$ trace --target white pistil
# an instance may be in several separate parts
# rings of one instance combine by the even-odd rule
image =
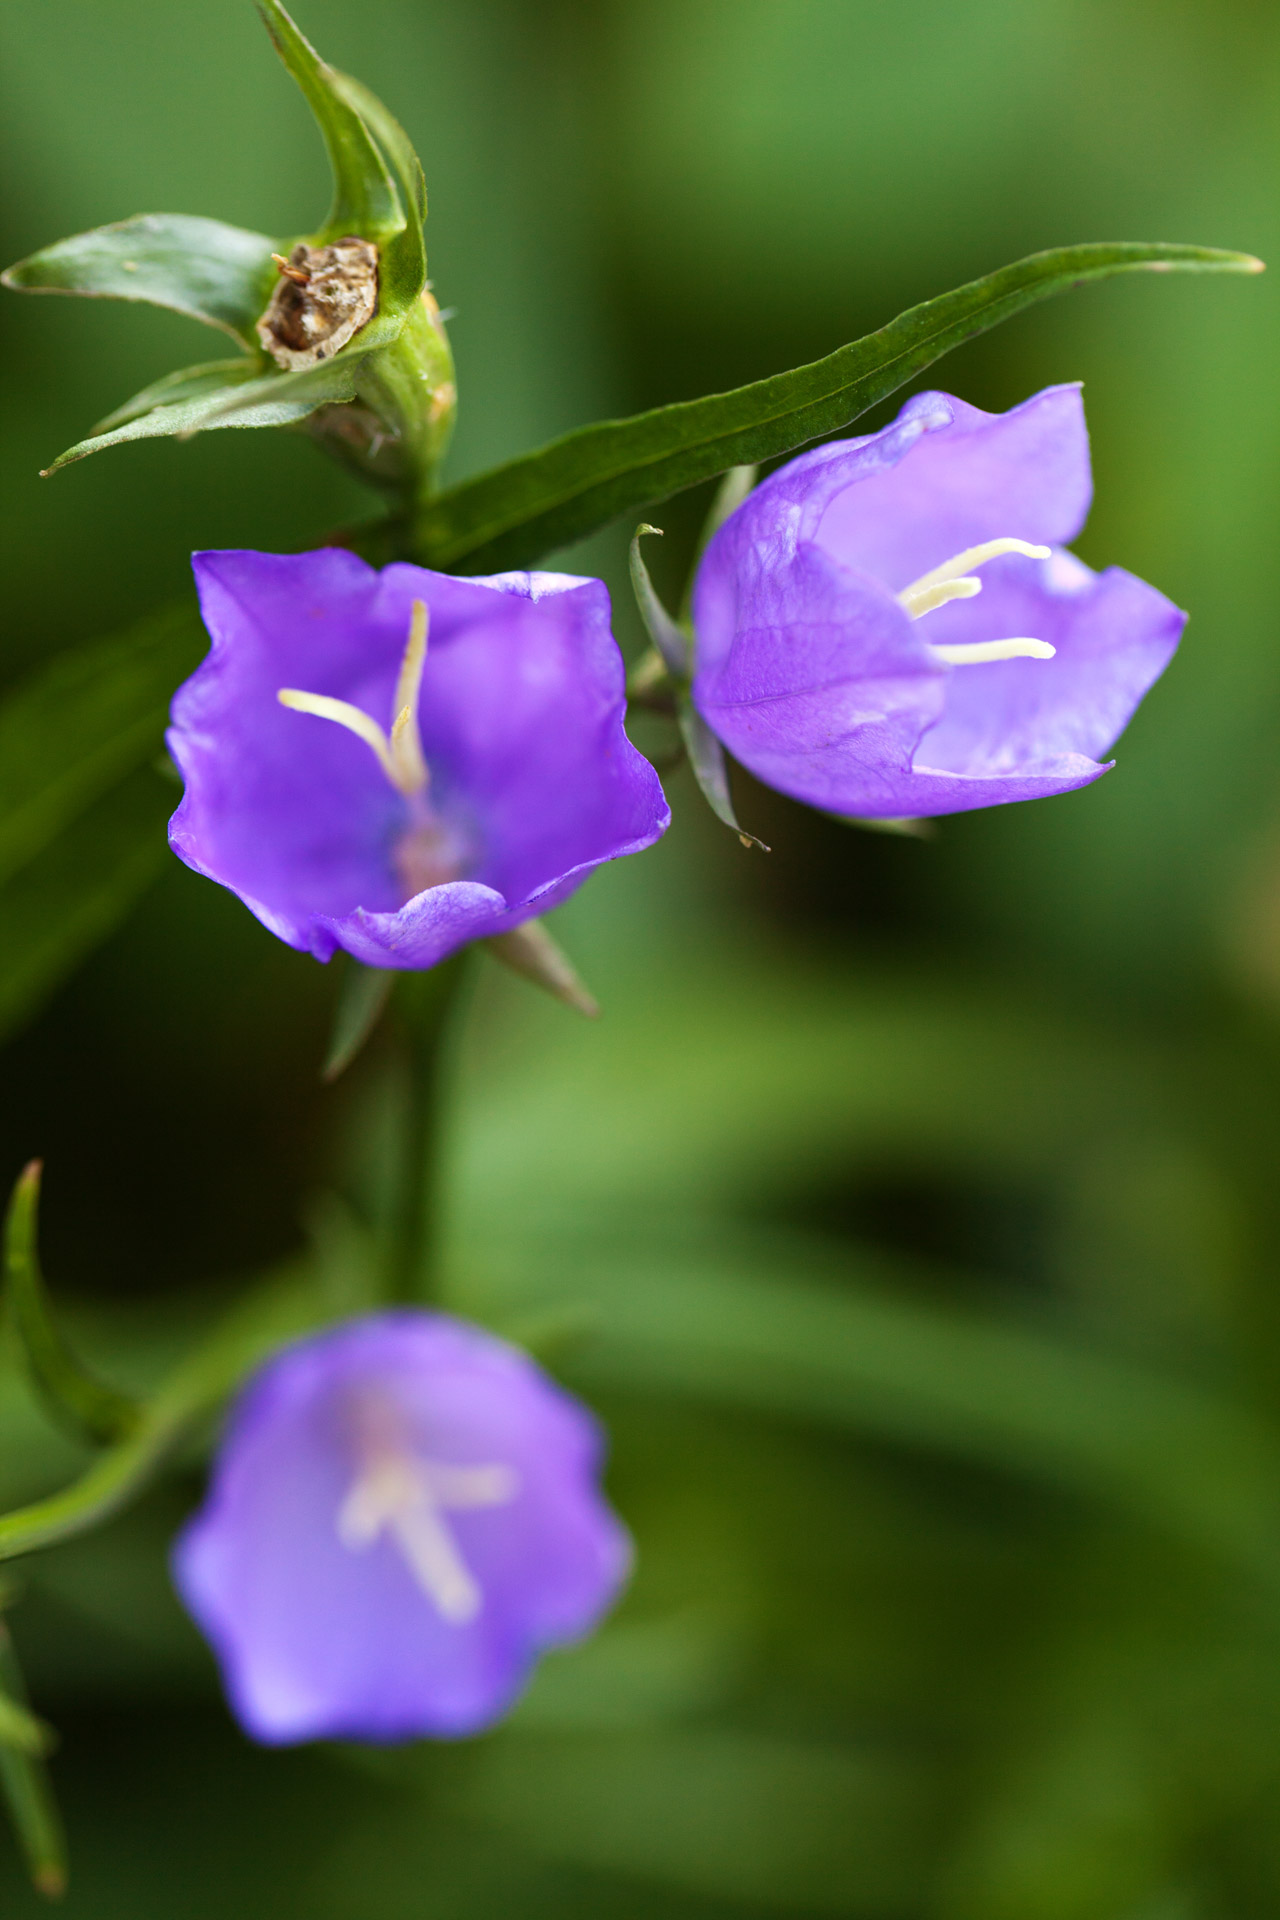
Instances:
[[[447,1622],[463,1626],[477,1616],[484,1600],[481,1589],[463,1560],[444,1516],[448,1510],[471,1510],[508,1503],[518,1493],[518,1475],[504,1464],[460,1467],[420,1459],[399,1445],[370,1450],[364,1468],[339,1507],[336,1524],[340,1541],[351,1551],[367,1550],[387,1531],[398,1547],[418,1587]]]
[[[982,591],[982,583],[969,570],[1010,552],[1034,559],[1051,558],[1051,548],[1010,537],[995,539],[963,551],[920,577],[896,596],[910,618],[916,620],[953,600],[973,597]],[[955,666],[973,665],[1019,658],[1049,659],[1057,650],[1049,643],[1029,638],[1012,638],[980,642],[930,647],[930,652],[939,663]]]
[[[429,772],[423,751],[418,716],[418,705],[427,647],[428,611],[424,601],[413,601],[411,623],[394,696],[391,729],[389,735],[373,717],[350,702],[292,688],[281,688],[276,695],[280,703],[290,709],[325,719],[345,727],[371,747],[390,783],[408,797],[422,792],[428,784]]]

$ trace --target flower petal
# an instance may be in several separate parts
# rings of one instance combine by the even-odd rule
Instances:
[[[899,423],[843,462],[846,485],[831,493],[832,474],[823,474],[829,502],[821,511],[815,537],[835,557],[884,581],[895,592],[965,548],[1008,535],[1044,545],[1066,545],[1082,527],[1091,501],[1089,447],[1079,389],[1075,385],[1050,388],[1003,414],[993,416],[944,394],[918,395],[902,413],[931,423],[893,462],[884,459]],[[950,415],[946,424],[933,424],[942,411]]]
[[[170,743],[188,790],[171,826],[171,845],[189,865],[233,889],[274,933],[326,960],[339,945],[373,965],[425,968],[467,940],[502,932],[558,903],[597,864],[653,843],[670,819],[658,777],[625,737],[624,667],[609,628],[609,602],[602,584],[555,575],[515,575],[468,581],[401,564],[378,574],[349,552],[327,550],[288,557],[241,552],[198,555],[195,568],[214,651],[175,698]],[[392,856],[408,823],[405,806],[365,744],[344,729],[279,706],[278,688],[291,686],[349,701],[387,725],[414,599],[426,600],[432,628],[419,709],[433,811],[471,856],[462,876],[406,901]]]
[[[441,1313],[387,1312],[301,1342],[270,1361],[241,1397],[223,1445],[207,1504],[178,1541],[173,1569],[181,1595],[216,1648],[237,1715],[256,1738],[273,1744],[328,1736],[380,1741],[471,1734],[510,1707],[541,1650],[588,1632],[615,1597],[630,1565],[629,1541],[596,1489],[602,1440],[592,1416],[515,1349]],[[393,1410],[417,1456],[441,1467],[503,1467],[512,1476],[511,1500],[450,1509],[444,1516],[457,1551],[483,1598],[470,1621],[447,1620],[416,1581],[405,1555],[387,1533],[358,1551],[343,1543],[336,1520],[360,1466],[353,1440],[353,1409],[370,1398]]]
[[[771,543],[753,538],[749,521],[721,542],[737,515],[712,543],[699,576],[695,612],[699,655],[692,696],[710,727],[742,763],[769,785],[818,807],[839,812],[905,813],[896,796],[899,782],[909,779],[912,753],[922,732],[940,713],[946,675],[934,661],[918,627],[878,582],[840,566],[814,544],[802,543],[788,556],[786,532]]]
[[[943,715],[921,740],[916,764],[971,776],[1009,775],[1064,754],[1099,759],[1112,745],[1175,650],[1187,617],[1155,589],[1118,567],[1097,575],[1070,554],[1060,552],[1044,563],[1009,557],[984,570],[984,592],[972,601],[956,602],[926,618],[930,639],[945,645],[1008,635],[1029,635],[1046,641],[1057,649],[1052,661],[1016,660],[955,669],[949,677]]]

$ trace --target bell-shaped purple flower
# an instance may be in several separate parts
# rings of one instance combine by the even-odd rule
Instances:
[[[603,1439],[592,1415],[515,1349],[486,1332],[437,1312],[391,1310],[303,1340],[272,1358],[248,1385],[233,1412],[205,1504],[175,1545],[173,1574],[184,1601],[214,1646],[235,1713],[252,1737],[274,1744],[335,1737],[377,1742],[471,1735],[510,1708],[541,1652],[589,1633],[617,1595],[630,1569],[630,1540],[598,1490]]]
[[[1004,415],[989,415],[940,392],[913,397],[894,423],[877,434],[819,447],[772,474],[710,541],[694,586],[695,704],[715,734],[762,781],[826,811],[861,817],[928,817],[1085,786],[1109,769],[1099,763],[1175,650],[1186,617],[1157,591],[1121,569],[1096,574],[1064,549],[1085,521],[1091,496],[1088,441],[1077,387],[1049,388]]]
[[[373,967],[426,968],[469,940],[503,934],[560,903],[601,863],[651,845],[670,818],[657,775],[625,736],[624,664],[611,634],[608,593],[600,581],[533,572],[464,580],[401,563],[377,572],[348,551],[330,549],[290,556],[234,551],[200,553],[193,563],[212,652],[174,698],[169,744],[187,790],[170,826],[170,844],[189,866],[228,887],[280,938],[326,961],[339,946]]]

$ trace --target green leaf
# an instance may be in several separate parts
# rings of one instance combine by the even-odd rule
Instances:
[[[47,477],[73,462],[115,445],[146,438],[170,436],[185,438],[210,429],[270,427],[295,423],[327,404],[353,399],[356,389],[355,372],[366,351],[384,342],[387,330],[376,318],[361,334],[360,348],[350,347],[332,359],[298,372],[276,372],[245,381],[214,386],[192,397],[158,407],[110,431],[93,435],[61,454],[41,476]]]
[[[849,1285],[847,1261],[814,1249],[798,1260],[780,1237],[771,1251],[756,1235],[735,1250],[731,1227],[711,1246],[612,1249],[600,1338],[575,1368],[589,1384],[626,1383],[787,1418],[798,1418],[945,1450],[1106,1500],[1207,1550],[1244,1565],[1271,1585],[1279,1585],[1280,1446],[1274,1433],[1228,1403],[1117,1359],[1075,1348],[1013,1325]],[[580,1284],[589,1285],[579,1249],[574,1261]]]
[[[11,1735],[23,1723],[35,1730],[39,1744],[32,1746],[18,1738],[0,1736],[0,1784],[36,1891],[53,1899],[64,1893],[67,1879],[65,1840],[60,1816],[42,1753],[48,1742],[40,1723],[26,1712],[26,1688],[6,1624],[0,1619],[0,1693]]]
[[[73,647],[30,675],[0,705],[0,885],[44,851],[82,813],[129,772],[148,763],[159,753],[172,690],[194,667],[207,643],[193,602],[181,602],[147,618],[125,632]],[[6,932],[0,927],[0,951]]]
[[[434,497],[420,512],[414,527],[414,556],[429,566],[476,573],[530,565],[546,554],[590,534],[619,517],[738,465],[775,458],[825,434],[836,433],[958,345],[1052,294],[1084,282],[1132,270],[1258,272],[1262,264],[1248,255],[1183,245],[1115,243],[1074,246],[1041,252],[909,310],[883,328],[817,362],[727,393],[588,426]]]
[[[359,236],[380,245],[405,226],[405,215],[381,153],[361,116],[344,93],[337,74],[321,59],[278,0],[258,0],[259,10],[280,58],[304,95],[322,133],[334,177],[335,197],[317,243],[322,244],[347,235]]]
[[[152,383],[94,425],[94,435],[105,434],[160,407],[200,398],[244,383],[261,374],[261,362],[255,358],[242,357],[238,359],[215,361],[177,370]]]
[[[312,1271],[297,1271],[274,1277],[230,1311],[178,1367],[143,1409],[133,1432],[102,1453],[79,1480],[57,1493],[0,1517],[0,1560],[10,1559],[84,1532],[116,1512],[147,1485],[172,1450],[197,1422],[216,1410],[249,1373],[280,1345],[336,1317],[328,1296]]]
[[[164,827],[174,804],[173,789],[151,769],[143,766],[117,785],[76,822],[0,888],[0,1037],[12,1031],[28,1018],[84,957],[115,929],[169,858]]]
[[[251,349],[258,347],[253,325],[268,303],[275,272],[270,258],[276,243],[267,237],[195,215],[154,214],[139,216],[61,240],[15,264],[0,277],[2,284],[20,291],[72,294],[146,302],[182,313],[223,330]]]
[[[38,1257],[36,1234],[42,1163],[31,1161],[15,1185],[4,1227],[5,1296],[11,1324],[30,1375],[49,1409],[90,1441],[114,1441],[134,1430],[141,1414],[136,1402],[101,1383],[83,1367],[62,1336],[51,1314]]]

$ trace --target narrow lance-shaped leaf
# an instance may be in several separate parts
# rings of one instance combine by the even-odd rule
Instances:
[[[131,1433],[139,1423],[140,1409],[137,1403],[100,1382],[85,1369],[65,1341],[52,1316],[37,1253],[37,1225],[42,1163],[32,1160],[16,1183],[6,1218],[4,1238],[5,1296],[11,1323],[28,1370],[41,1395],[53,1413],[91,1440],[111,1442]]]
[[[427,565],[476,573],[525,566],[617,518],[738,465],[775,458],[823,435],[839,431],[952,349],[1041,299],[1086,281],[1134,270],[1258,272],[1262,264],[1251,256],[1195,246],[1106,242],[1043,251],[907,311],[882,329],[810,365],[719,395],[587,427],[436,496],[420,512],[413,531],[414,556]]]
[[[239,359],[214,361],[176,370],[151,383],[94,425],[93,436],[101,436],[144,416],[160,407],[175,405],[240,387],[261,373],[258,361],[244,357]]]
[[[274,275],[271,258],[276,243],[269,237],[199,216],[149,213],[63,239],[13,265],[0,278],[4,286],[21,291],[70,294],[144,302],[170,309],[221,329],[251,349],[257,348],[253,325],[267,303]]]
[[[11,1729],[24,1723],[35,1731],[35,1745],[0,1734],[0,1785],[35,1889],[48,1898],[57,1898],[65,1891],[67,1880],[66,1851],[63,1826],[43,1756],[48,1744],[46,1732],[27,1711],[25,1684],[7,1626],[0,1618],[0,1693]]]
[[[304,95],[324,138],[334,178],[335,197],[321,235],[327,241],[351,234],[378,244],[404,226],[405,217],[381,153],[360,115],[339,88],[337,75],[326,65],[278,0],[258,0],[259,10],[280,58]]]
[[[83,458],[121,443],[153,437],[187,437],[212,428],[255,428],[290,424],[306,417],[321,406],[354,398],[355,370],[362,354],[348,351],[308,369],[203,387],[190,397],[157,407],[108,431],[93,435],[64,452],[44,472],[44,478]],[[372,335],[376,320],[366,331]]]

